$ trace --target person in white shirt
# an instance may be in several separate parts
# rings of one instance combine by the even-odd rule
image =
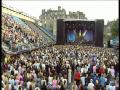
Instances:
[[[109,90],[115,90],[115,84],[113,83],[111,83],[109,87]]]
[[[42,67],[42,69],[45,70],[45,64],[43,62]]]
[[[85,71],[83,66],[81,69],[81,73],[84,73]]]
[[[94,86],[93,81],[91,78],[89,85],[88,83],[88,90],[94,90]]]
[[[84,68],[84,73],[87,73],[87,69],[85,65]]]
[[[43,80],[41,80],[41,84],[42,86],[44,81],[46,86],[46,83],[45,76]]]
[[[88,67],[89,66],[85,65],[85,73],[89,72],[88,71]]]
[[[14,74],[18,74],[18,71],[14,69]]]
[[[110,90],[110,86],[108,81],[106,84],[106,90]]]
[[[107,71],[107,73],[110,73],[110,69],[111,70],[108,66]]]
[[[29,80],[27,83],[27,89],[29,90],[29,88],[31,84],[31,82]]]
[[[66,89],[67,86],[67,79],[62,79],[62,83]]]
[[[48,78],[48,82],[51,86],[52,85],[53,77],[49,76]]]
[[[112,76],[115,77],[115,71],[113,65],[112,68],[110,70]]]
[[[85,84],[85,79],[84,72],[81,77],[81,80],[84,87]]]
[[[75,58],[74,63],[75,67],[77,63],[76,59]]]
[[[67,85],[67,79],[62,78],[62,81],[63,85],[65,81]]]
[[[71,83],[72,71],[70,67],[68,70],[68,83]]]

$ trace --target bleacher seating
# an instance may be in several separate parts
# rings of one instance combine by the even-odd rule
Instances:
[[[52,38],[47,36],[49,35],[47,35],[43,32],[36,26],[31,22],[26,20],[23,21],[33,30],[37,32],[42,36],[44,36],[46,42],[46,39],[49,43],[49,41],[51,42],[54,41],[50,39]]]
[[[29,27],[33,28],[31,29],[37,31],[40,35],[41,33],[43,37],[44,36],[45,39],[48,40],[49,44],[51,41],[54,45],[56,42],[56,38],[52,33],[51,35],[50,31],[46,31],[46,29],[42,27],[37,24],[30,21],[29,21],[22,19],[28,26],[29,24]]]
[[[53,43],[53,40],[49,39],[51,38],[49,37],[43,32],[39,30],[38,32],[38,29],[40,28],[38,28],[31,23],[33,22],[29,23],[29,25],[19,18],[15,16],[7,15],[9,14],[2,13],[2,47],[5,48],[5,47],[7,48],[3,50],[14,52],[17,52],[25,50],[29,50],[30,48],[30,50],[36,48],[38,48],[42,46],[48,45],[49,43]]]

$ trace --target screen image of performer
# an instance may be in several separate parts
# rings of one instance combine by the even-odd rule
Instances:
[[[70,31],[68,31],[67,38],[67,42],[74,42],[76,39],[76,31],[74,30]]]

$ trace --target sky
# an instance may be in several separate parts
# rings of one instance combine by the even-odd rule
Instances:
[[[49,1],[36,1],[38,0],[30,1],[24,1],[20,0],[16,1],[11,0],[7,1],[8,0],[2,0],[2,3],[7,4],[5,5],[10,6],[17,9],[21,10],[26,13],[37,18],[38,19],[42,12],[42,9],[46,9],[46,10],[51,8],[53,10],[57,10],[59,5],[60,6],[62,6],[60,7],[66,9],[67,14],[70,11],[80,11],[84,13],[88,19],[104,19],[105,23],[104,21],[105,25],[108,21],[111,21],[117,19],[118,19],[118,0],[112,0],[114,1],[110,0],[102,1],[103,0],[99,1],[93,1],[95,0],[86,1],[88,0],[82,1],[55,1],[56,0],[52,1],[53,0]]]

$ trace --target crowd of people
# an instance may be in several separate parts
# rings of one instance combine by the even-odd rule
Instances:
[[[2,84],[1,86],[2,90],[119,90],[119,62],[118,53],[114,53],[112,49],[108,48],[97,47],[89,46],[68,45],[67,45],[61,45],[57,46],[43,47],[42,48],[17,55],[13,56],[6,55],[6,56],[2,64]]]
[[[48,43],[48,41],[47,37],[42,36],[37,33],[33,30],[26,24],[23,21],[22,25],[18,20],[20,20],[22,22],[19,18],[15,17],[17,18],[16,21],[14,17],[13,19],[13,16],[3,13],[2,14],[2,45],[5,46],[6,46],[6,50],[14,52],[21,51],[27,49],[25,50],[30,49],[31,49],[45,45],[49,44]]]

